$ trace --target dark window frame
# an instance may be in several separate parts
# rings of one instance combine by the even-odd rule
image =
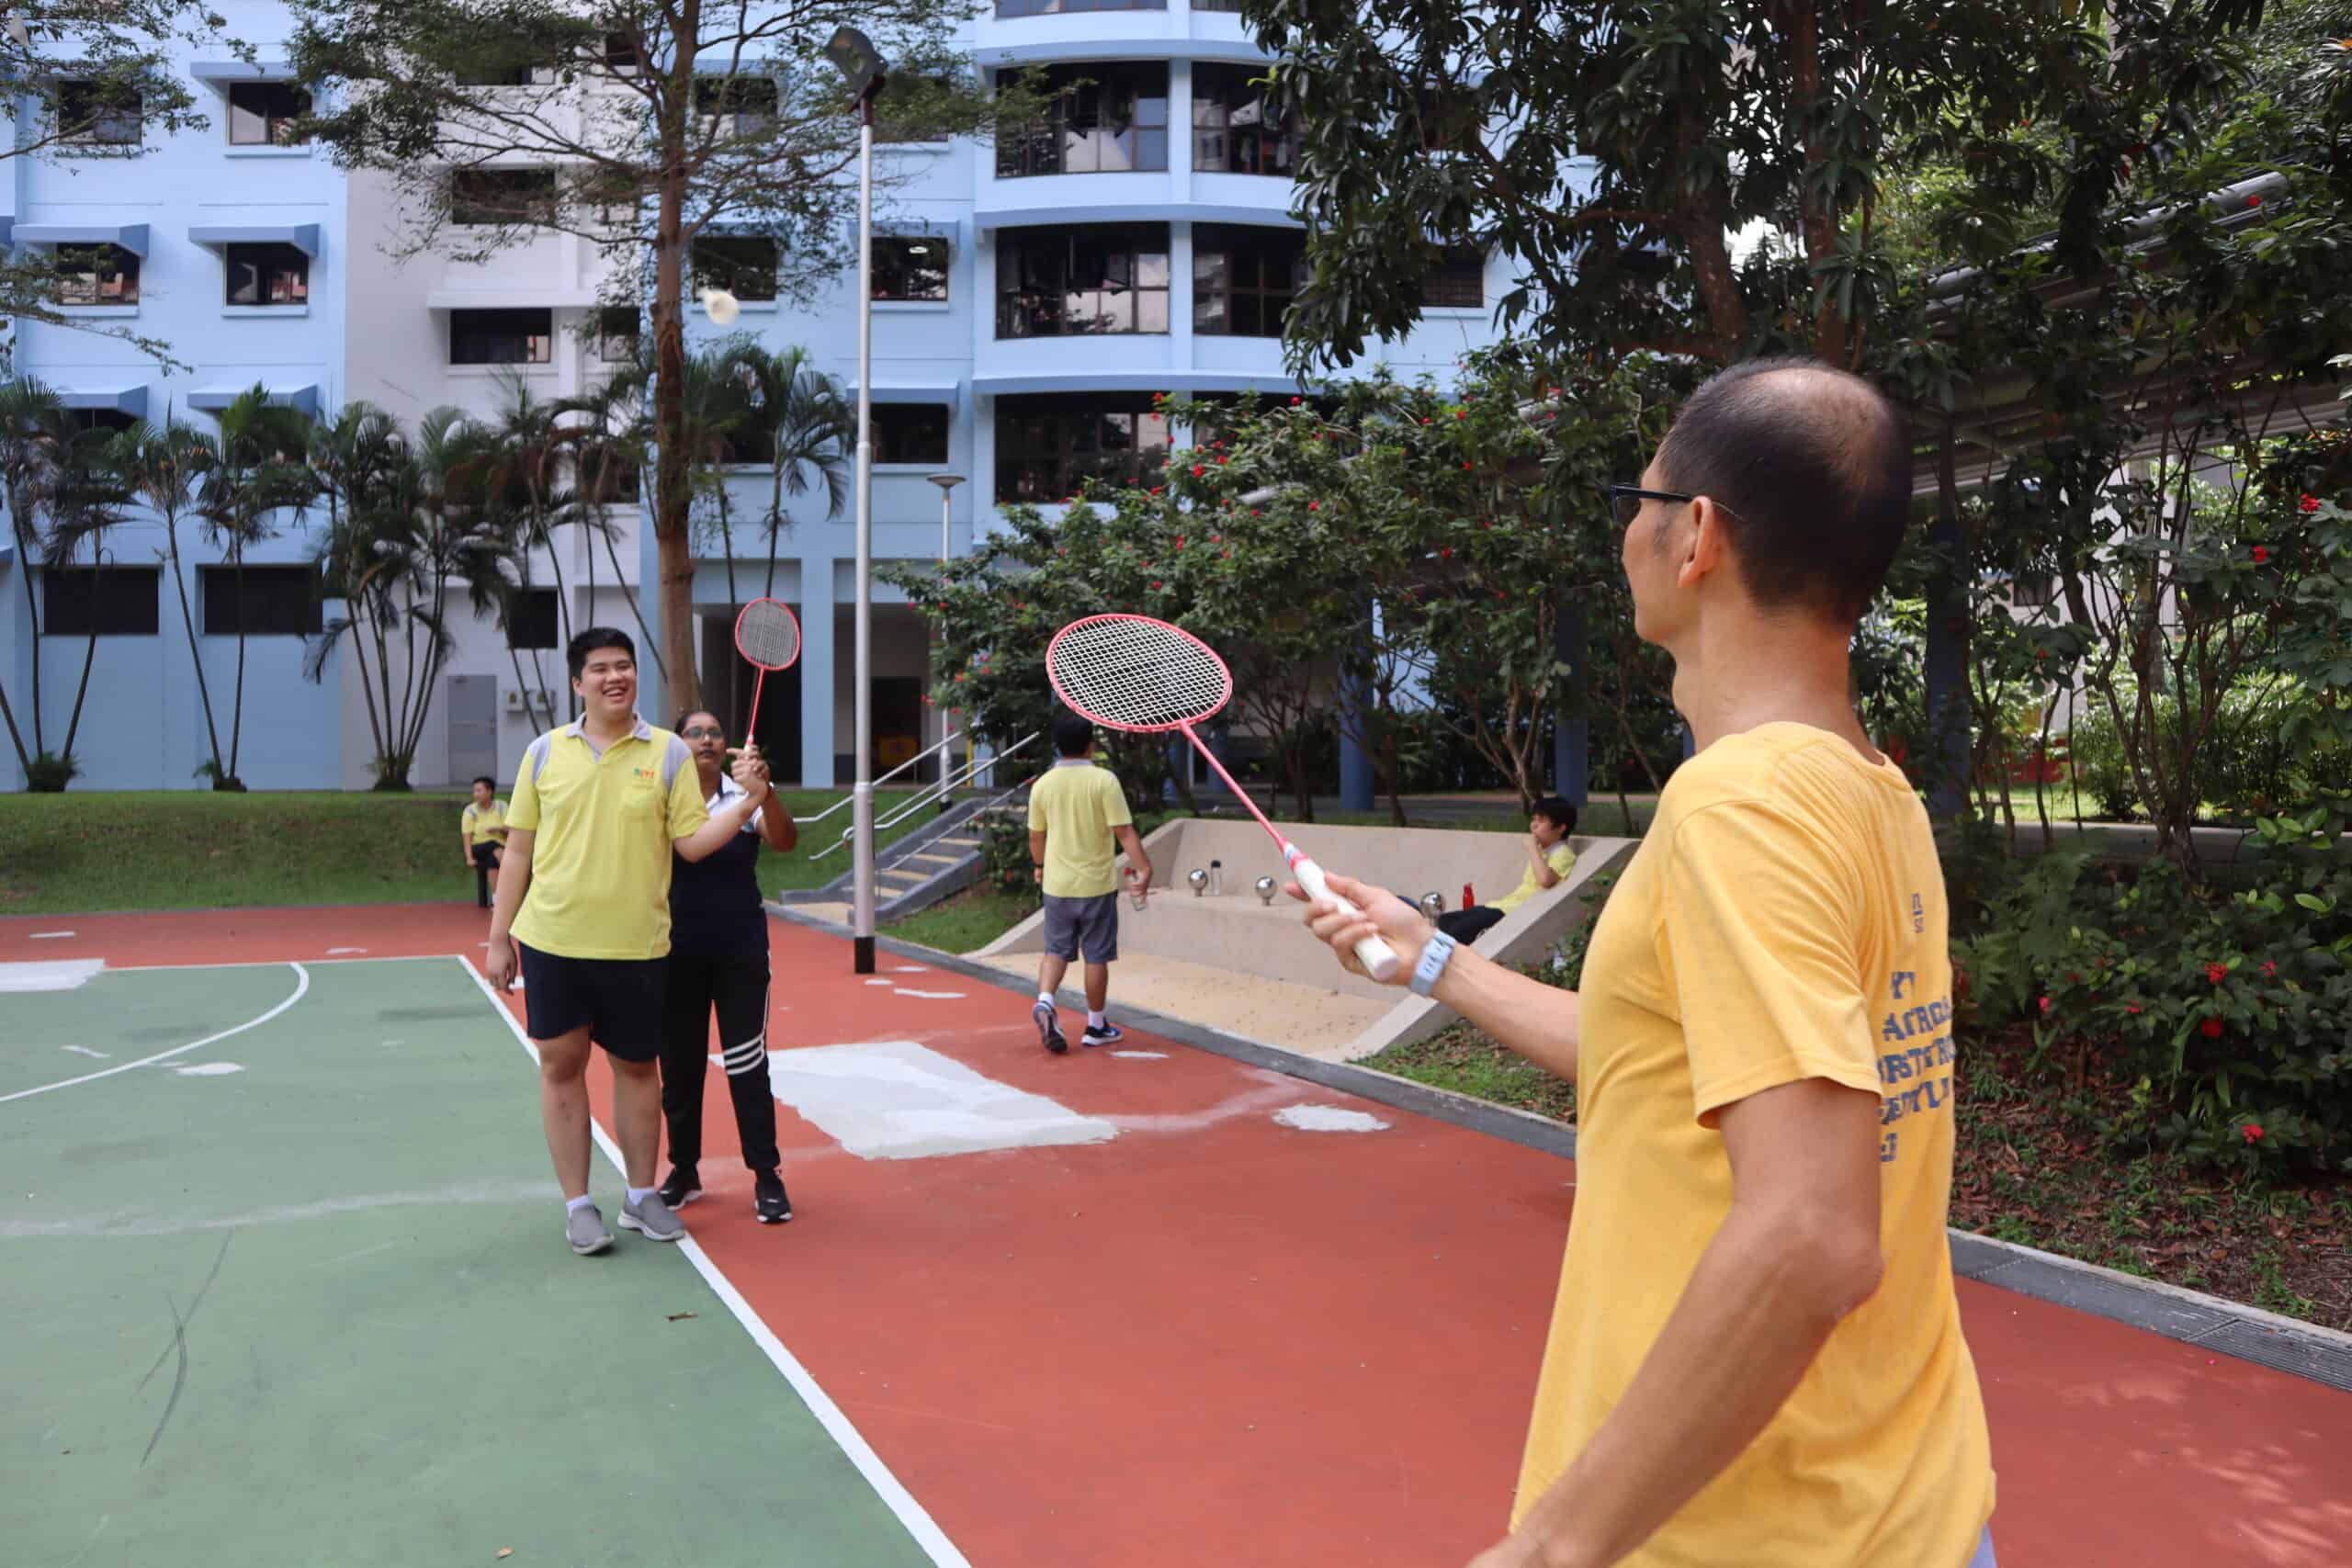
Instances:
[[[558,171],[549,166],[460,167],[451,171],[448,197],[450,223],[458,227],[491,228],[553,221],[559,204]]]
[[[606,364],[629,364],[636,360],[641,351],[644,331],[644,314],[640,308],[634,306],[606,306],[598,308],[589,325],[586,335],[591,339],[600,362]],[[620,330],[624,317],[627,330]]]
[[[280,243],[230,243],[223,251],[224,304],[234,307],[252,309],[289,309],[308,307],[311,257],[295,245]],[[250,289],[240,289],[239,267],[252,268]],[[251,294],[252,298],[239,298],[241,292]],[[282,294],[277,285],[287,283]]]
[[[728,138],[752,135],[777,122],[781,115],[781,86],[775,77],[742,73],[697,75],[694,85],[693,112],[696,118],[725,122],[715,125],[715,133]]]
[[[998,139],[997,174],[1000,180],[1062,175],[1167,172],[1170,74],[1167,61],[1114,61],[1046,67],[1042,75],[1046,95],[1044,125],[1032,130],[1001,133]],[[1105,163],[1104,149],[1118,146],[1124,138],[1132,150],[1124,160]]]
[[[85,245],[59,245],[53,254],[53,265],[60,280],[57,302],[62,307],[115,307],[138,305],[142,257],[117,243],[103,243]],[[107,274],[110,270],[119,280],[117,292],[110,297],[106,293]],[[74,265],[86,259],[88,265]],[[79,279],[87,279],[86,288]]]
[[[925,402],[875,402],[871,407],[875,466],[944,468],[949,460],[955,412],[948,404]]]
[[[886,234],[874,236],[873,299],[877,302],[906,303],[943,303],[950,300],[953,244],[946,237],[924,234]],[[937,247],[944,258],[935,263],[912,261],[910,253],[915,246]],[[936,274],[935,286],[916,281],[919,276]]]
[[[1192,99],[1193,167],[1195,172],[1231,173],[1293,179],[1305,155],[1305,131],[1294,118],[1270,124],[1263,122],[1272,111],[1262,90],[1250,87],[1250,79],[1261,73],[1251,67],[1204,62],[1194,64]],[[1255,107],[1260,123],[1236,125],[1233,117]]]
[[[558,594],[553,587],[530,587],[513,590],[508,600],[506,617],[506,647],[518,651],[550,650],[560,646]]]
[[[1135,224],[1008,229],[1000,233],[996,336],[1001,340],[1057,336],[1162,335],[1169,332],[1172,252],[1166,224]],[[1070,309],[1074,299],[1125,302],[1126,326],[1071,326],[1073,319],[1111,320],[1108,312],[1083,319]],[[1089,265],[1089,247],[1100,248],[1101,267]],[[1124,263],[1125,279],[1116,276]],[[1158,283],[1144,281],[1156,274]]]
[[[1433,256],[1422,285],[1424,310],[1484,310],[1487,305],[1485,285],[1486,253],[1476,246],[1442,246]]]
[[[764,235],[720,235],[698,236],[691,247],[690,266],[695,288],[725,288],[743,303],[775,303],[779,297],[782,246],[775,237]],[[752,247],[765,247],[768,262],[763,275],[757,260],[748,256],[731,262],[725,259],[730,250],[746,250]],[[707,265],[706,257],[721,264],[716,267]]]
[[[95,618],[97,637],[152,637],[161,635],[161,567],[102,565],[40,568],[41,589],[41,636],[89,637]],[[143,580],[146,589],[143,598],[130,580]]]
[[[1166,11],[1167,0],[997,0],[995,15],[1000,19],[1013,19],[1038,16],[1125,11]]]
[[[495,309],[455,310],[449,313],[447,363],[454,367],[515,365],[544,365],[551,363],[554,334],[553,311],[550,308],[514,307]],[[477,353],[486,355],[488,345],[513,338],[524,342],[524,358],[478,356],[460,358],[461,327],[471,330]]]
[[[56,115],[60,145],[75,148],[136,148],[143,145],[144,117],[143,94],[134,88],[110,87],[108,84],[95,79],[69,78],[57,83]],[[88,120],[78,132],[66,130],[76,120]]]
[[[1203,224],[1194,228],[1194,333],[1213,336],[1280,338],[1283,319],[1307,279],[1303,231],[1260,226]],[[1221,305],[1221,315],[1210,314]]]
[[[291,81],[231,82],[224,96],[229,145],[293,147],[306,144],[293,130],[294,122],[311,112],[314,97],[308,88]],[[277,106],[255,109],[240,107],[239,95],[281,99]],[[259,120],[259,134],[241,134],[249,120]]]
[[[213,637],[314,637],[323,630],[323,604],[317,577],[310,569],[297,565],[248,565],[242,569],[231,564],[204,565],[198,568],[201,636]]]
[[[996,501],[1001,504],[1058,504],[1076,493],[1088,479],[1102,479],[1142,484],[1163,469],[1170,446],[1172,420],[1154,409],[1149,395],[1104,394],[1083,396],[1008,396],[996,400]]]

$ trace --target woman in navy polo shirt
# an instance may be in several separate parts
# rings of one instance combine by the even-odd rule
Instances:
[[[779,798],[772,795],[726,846],[700,863],[674,862],[670,887],[671,944],[667,971],[661,1072],[673,1170],[660,1190],[663,1201],[676,1210],[702,1195],[699,1175],[703,1100],[713,1011],[745,1165],[754,1173],[755,1213],[763,1224],[789,1221],[792,1210],[779,1171],[775,1108],[767,1076],[765,1042],[770,985],[768,921],[755,874],[762,840],[780,852],[795,848],[797,829]],[[745,793],[728,773],[726,736],[715,715],[698,710],[681,716],[674,728],[689,747],[709,807],[716,808]]]

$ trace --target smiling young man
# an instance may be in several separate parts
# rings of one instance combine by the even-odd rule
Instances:
[[[1943,882],[1927,816],[1908,781],[1871,744],[1848,699],[1849,642],[1900,544],[1910,502],[1908,449],[1899,417],[1867,382],[1810,361],[1770,360],[1727,369],[1692,396],[1637,486],[1614,487],[1638,635],[1672,654],[1675,698],[1700,748],[1678,771],[1590,937],[1581,993],[1565,995],[1453,945],[1400,902],[1331,878],[1368,916],[1313,908],[1308,922],[1350,964],[1352,942],[1375,928],[1403,956],[1403,979],[1578,1087],[1577,1192],[1510,1535],[1475,1567],[1991,1568],[1995,1484],[1984,1410],[1954,1295],[1946,1232],[1953,1145],[1951,979]]]
[[[603,1252],[613,1241],[589,1195],[590,1122],[585,1077],[592,1043],[604,1048],[613,1074],[615,1133],[625,1158],[627,1190],[619,1223],[654,1241],[675,1242],[684,1229],[653,1186],[662,1122],[658,1066],[671,917],[668,897],[673,855],[696,863],[729,843],[768,795],[753,756],[739,756],[733,773],[745,793],[713,817],[685,741],[639,718],[634,644],[618,629],[582,631],[570,644],[567,660],[583,717],[537,738],[526,751],[505,819],[509,831],[484,966],[494,983],[506,987],[520,968],[526,987],[526,1031],[539,1051],[542,1121],[566,1208],[566,1239],[581,1256]]]

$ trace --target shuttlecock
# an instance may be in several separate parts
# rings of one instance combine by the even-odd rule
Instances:
[[[735,321],[740,310],[740,302],[732,293],[721,288],[709,288],[702,290],[700,298],[708,319],[716,324],[724,326]]]

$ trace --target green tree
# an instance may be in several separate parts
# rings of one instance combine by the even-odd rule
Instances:
[[[773,597],[778,543],[790,520],[786,502],[822,490],[828,521],[838,516],[850,499],[856,436],[855,412],[838,379],[817,369],[805,349],[794,345],[772,352],[752,342],[729,346],[717,367],[719,380],[740,387],[745,409],[741,432],[765,454],[770,474],[770,501],[761,522],[767,548],[763,596]]]
[[[232,574],[240,613],[229,750],[225,773],[216,774],[217,788],[242,790],[239,770],[247,644],[244,570],[251,549],[276,536],[281,514],[304,509],[315,493],[309,464],[311,421],[300,410],[272,402],[265,387],[257,383],[241,392],[218,414],[219,436],[204,455],[206,464],[197,513],[206,542],[219,551]]]
[[[563,400],[564,412],[578,417],[568,428],[568,443],[582,512],[582,524],[592,534],[587,585],[593,605],[596,590],[594,546],[601,544],[614,579],[643,636],[643,650],[667,680],[662,649],[646,623],[637,588],[617,557],[617,531],[608,514],[613,506],[636,503],[650,446],[650,428],[644,416],[641,389],[611,380]]]
[[[74,748],[95,664],[98,637],[98,575],[112,563],[107,537],[127,520],[130,491],[115,460],[112,434],[102,429],[68,427],[62,434],[60,459],[54,483],[44,498],[48,524],[44,539],[43,572],[74,569],[78,556],[86,551],[93,583],[91,611],[82,668],[55,775],[60,787],[77,773]]]
[[[726,267],[737,292],[804,299],[839,276],[856,193],[857,115],[847,86],[821,52],[837,23],[854,22],[891,59],[897,85],[884,110],[892,122],[926,137],[981,132],[1023,98],[991,99],[974,80],[952,37],[967,12],[952,0],[880,0],[850,11],[819,0],[728,8],[669,0],[288,0],[296,21],[288,52],[305,80],[360,85],[305,124],[342,164],[391,173],[407,219],[406,246],[472,258],[553,230],[583,237],[611,262],[620,302],[650,310],[656,465],[653,503],[670,699],[684,706],[697,704],[692,592],[693,446],[688,442],[684,319],[698,242],[727,236],[773,243],[702,258],[705,270]],[[473,177],[496,166],[545,169],[546,178]],[[885,158],[876,171],[887,190],[898,169]]]
[[[41,617],[32,562],[40,558],[40,507],[43,497],[55,486],[64,434],[61,403],[54,392],[40,382],[17,378],[0,385],[0,498],[5,500],[19,570],[16,572],[24,596],[31,651],[30,711],[32,742],[28,749],[4,684],[0,682],[0,715],[4,715],[21,767],[30,780],[38,766],[51,763],[44,728],[41,670]]]
[[[209,773],[218,788],[232,777],[221,749],[207,677],[198,642],[180,544],[180,529],[198,510],[203,476],[213,465],[215,446],[202,431],[172,417],[167,410],[162,423],[137,423],[116,437],[115,460],[132,491],[164,530],[165,547],[158,554],[170,569],[182,626],[206,727]]]

